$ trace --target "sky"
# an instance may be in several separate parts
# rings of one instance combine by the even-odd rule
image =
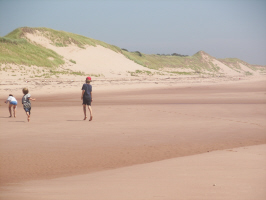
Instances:
[[[132,51],[139,51],[146,54],[168,54],[177,53],[190,56],[201,50],[217,58],[238,58],[251,64],[266,65],[266,0],[0,0],[0,37],[3,37],[15,29],[21,27],[45,27],[83,35],[87,37],[103,41],[110,44]]]

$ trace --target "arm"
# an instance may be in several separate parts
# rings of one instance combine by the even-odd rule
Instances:
[[[85,92],[85,90],[82,90],[81,99],[82,101],[83,97],[83,96]]]
[[[6,103],[8,103],[10,99],[9,96],[5,102]]]
[[[30,97],[29,100],[35,101],[35,99]]]
[[[91,103],[93,101],[92,96],[92,92],[90,93],[91,97]]]

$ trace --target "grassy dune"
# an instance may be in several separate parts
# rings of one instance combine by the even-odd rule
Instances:
[[[129,59],[145,67],[152,69],[168,71],[168,72],[186,75],[190,74],[205,73],[219,73],[219,67],[215,65],[210,61],[214,58],[202,51],[199,52],[191,56],[165,55],[154,55],[144,54],[140,52],[130,52],[124,49],[123,50],[116,46],[108,44],[104,42],[86,37],[81,35],[70,33],[63,31],[59,31],[47,28],[36,28],[22,27],[24,28],[19,28],[13,31],[4,37],[0,37],[0,63],[7,63],[22,64],[28,66],[34,65],[38,66],[54,68],[64,64],[63,57],[53,51],[36,44],[34,44],[24,39],[26,33],[39,34],[51,40],[52,44],[59,47],[65,47],[71,44],[74,44],[81,48],[85,48],[88,45],[95,46],[100,45],[123,55]],[[254,66],[237,59],[217,59],[218,60],[236,71],[241,70],[240,63],[254,70],[257,70],[259,66]],[[209,61],[204,60],[202,56],[203,54],[211,58]],[[74,63],[76,61],[70,61]]]
[[[27,33],[25,32],[32,33],[39,31],[45,37],[51,40],[53,45],[60,47],[65,47],[71,44],[74,44],[81,48],[85,48],[86,45],[94,46],[99,45],[110,49],[116,52],[121,52],[121,50],[120,48],[113,45],[108,44],[98,40],[93,39],[80,35],[67,32],[63,31],[59,31],[47,28],[22,28],[23,33]]]
[[[110,49],[116,52],[121,52],[121,49],[115,46],[96,40],[92,39],[79,35],[62,31],[57,31],[52,29],[44,28],[31,28],[25,27],[23,28],[19,28],[13,31],[4,37],[0,37],[0,63],[6,63],[21,64],[29,66],[33,65],[45,67],[57,67],[60,65],[64,64],[63,57],[59,55],[55,52],[49,49],[45,48],[40,45],[33,44],[27,41],[24,37],[25,33],[36,33],[37,31],[41,33],[46,37],[51,40],[53,45],[60,47],[68,46],[69,44],[73,43],[81,48],[85,48],[85,45],[91,45],[93,46],[100,45]]]
[[[252,65],[237,58],[226,58],[224,59],[218,59],[218,60],[226,65],[235,69],[239,69],[241,68],[239,64],[240,63],[250,68],[255,71],[259,68],[263,66]]]
[[[149,68],[160,70],[165,68],[172,69],[180,68],[182,72],[182,69],[188,69],[192,70],[196,73],[200,73],[203,69],[210,72],[218,71],[217,67],[212,65],[212,63],[203,62],[200,52],[197,53],[192,56],[180,57],[182,56],[162,55],[158,55],[140,54],[135,52],[131,52],[123,51],[123,54],[128,58],[134,61],[139,64],[140,64]],[[185,74],[187,73],[181,72],[175,72],[181,74]]]
[[[53,68],[51,67],[56,67],[64,63],[62,56],[59,55],[53,51],[45,48],[39,45],[35,45],[30,43],[25,39],[21,38],[20,36],[22,32],[18,29],[17,29],[4,37],[0,37],[0,63],[11,63],[20,65],[25,65],[29,66],[33,65]]]

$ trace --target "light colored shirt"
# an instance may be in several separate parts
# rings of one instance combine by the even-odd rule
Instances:
[[[10,95],[7,99],[6,103],[9,102],[16,102],[17,104],[17,101],[15,97],[11,96]]]

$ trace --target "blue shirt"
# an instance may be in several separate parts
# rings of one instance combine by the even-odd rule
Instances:
[[[87,83],[83,84],[82,89],[83,90],[85,90],[83,97],[83,98],[87,99],[91,99],[92,86],[89,84],[85,84]]]

